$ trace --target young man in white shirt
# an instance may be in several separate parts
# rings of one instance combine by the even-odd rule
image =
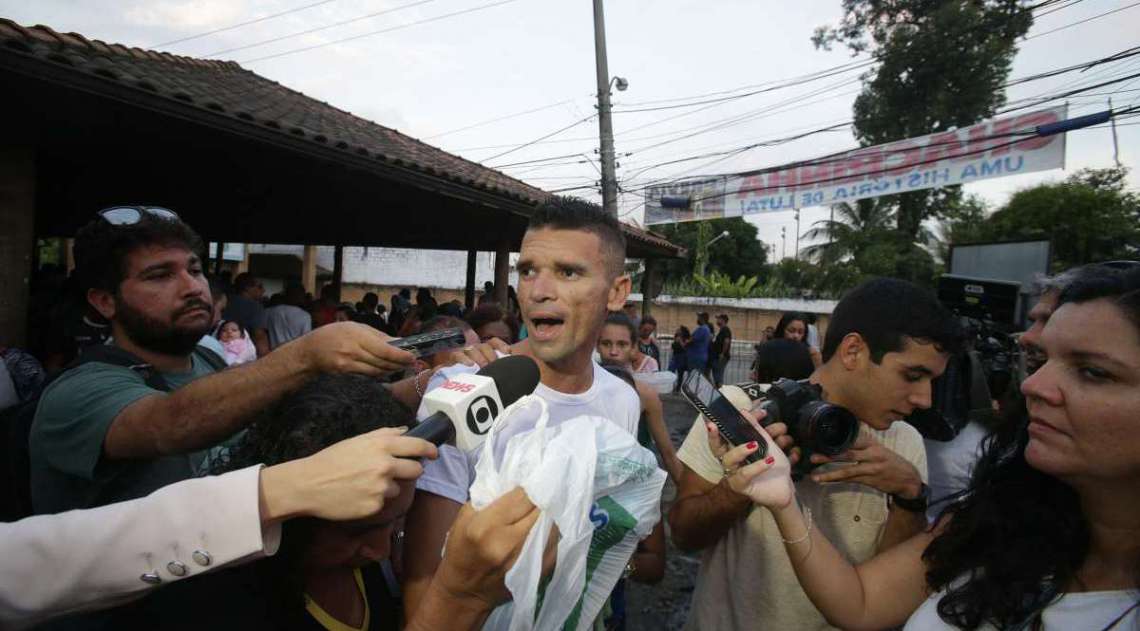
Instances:
[[[521,245],[517,267],[519,278],[518,296],[528,338],[509,348],[511,353],[532,357],[540,368],[540,384],[534,393],[548,403],[551,426],[582,415],[606,417],[636,436],[640,405],[636,391],[592,361],[595,344],[608,312],[620,310],[631,289],[630,277],[624,273],[625,243],[618,222],[593,204],[570,198],[553,198],[535,211]],[[417,483],[417,496],[407,518],[404,563],[404,600],[407,617],[413,618],[439,564],[444,537],[467,497],[480,451],[465,453],[446,445],[440,448],[440,459],[427,464],[423,475]],[[475,368],[457,366],[438,372],[428,387],[442,383],[444,375]],[[526,431],[525,427],[512,426],[512,433]]]

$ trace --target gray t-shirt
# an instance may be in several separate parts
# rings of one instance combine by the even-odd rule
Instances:
[[[165,394],[148,386],[143,375],[129,368],[94,361],[68,371],[47,387],[39,402],[29,437],[31,489],[34,509],[39,515],[93,507],[144,496],[159,488],[195,476],[195,454],[172,455],[148,460],[129,460],[109,461],[102,455],[105,437],[113,421],[127,406],[144,397]],[[213,369],[195,353],[192,357],[192,370],[186,373],[163,373],[163,378],[172,391],[202,376],[213,373]]]
[[[255,329],[266,329],[266,311],[260,303],[244,296],[235,294],[230,296],[222,316],[223,320],[230,320],[238,322],[243,328],[252,333]]]
[[[311,331],[312,327],[312,317],[307,311],[292,305],[279,305],[265,310],[270,348],[274,349]]]

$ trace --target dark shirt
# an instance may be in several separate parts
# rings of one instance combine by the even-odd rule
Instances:
[[[224,320],[237,322],[247,331],[251,333],[258,329],[267,329],[265,310],[261,304],[247,297],[235,294],[230,296],[222,316]]]
[[[713,343],[713,352],[716,357],[722,356],[726,359],[730,358],[731,350],[731,342],[732,334],[731,329],[727,326],[723,326],[718,332]],[[729,348],[725,348],[726,341],[729,341]]]
[[[652,357],[660,364],[660,350],[657,344],[651,339],[649,343],[644,343],[639,340],[638,344],[638,348],[641,353],[646,355]]]

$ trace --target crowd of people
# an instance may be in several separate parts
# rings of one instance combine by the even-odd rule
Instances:
[[[969,347],[958,319],[928,291],[898,279],[873,279],[848,292],[833,310],[822,338],[811,315],[788,312],[757,347],[751,377],[760,384],[800,379],[859,420],[858,436],[842,454],[812,452],[808,417],[766,418],[763,385],[723,383],[735,340],[725,313],[674,333],[669,370],[706,374],[764,440],[731,445],[708,418],[698,415],[678,449],[670,439],[660,394],[642,379],[662,367],[656,320],[630,305],[624,238],[616,220],[580,199],[554,198],[536,209],[520,246],[517,289],[500,305],[492,285],[469,312],[457,302],[439,304],[428,289],[401,290],[384,306],[374,292],[346,305],[329,284],[314,301],[295,283],[269,299],[255,276],[206,278],[200,237],[172,211],[148,206],[102,210],[76,236],[74,277],[53,285],[82,299],[32,305],[45,322],[32,354],[4,348],[0,389],[6,459],[0,576],[0,626],[67,629],[475,629],[510,595],[505,580],[540,513],[521,487],[476,511],[469,493],[483,452],[401,435],[427,415],[424,394],[506,355],[525,355],[539,366],[537,390],[552,426],[586,415],[605,418],[653,449],[677,489],[676,501],[634,552],[593,627],[625,629],[624,580],[655,583],[665,574],[665,539],[701,557],[687,629],[1127,629],[1139,626],[1140,444],[1134,436],[1140,401],[1140,266],[1128,263],[1090,265],[1046,281],[1032,327],[1019,337],[1029,360],[1017,396],[995,402],[995,420],[980,431],[972,422],[939,452],[906,419],[934,405],[933,384]],[[388,343],[392,338],[447,328],[464,330],[464,348],[421,358]]]

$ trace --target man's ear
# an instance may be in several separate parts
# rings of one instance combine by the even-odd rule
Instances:
[[[86,295],[88,303],[104,318],[109,321],[113,319],[116,309],[115,299],[112,293],[105,290],[92,288],[88,290]]]
[[[607,304],[608,311],[612,312],[621,311],[631,291],[632,283],[630,275],[623,274],[614,279],[609,290]]]
[[[846,335],[841,341],[835,355],[846,370],[855,370],[861,366],[869,357],[869,350],[865,341],[860,334],[855,331]]]

